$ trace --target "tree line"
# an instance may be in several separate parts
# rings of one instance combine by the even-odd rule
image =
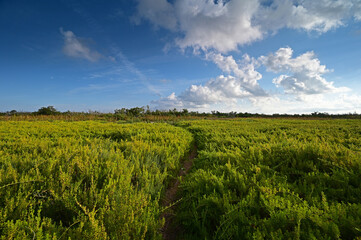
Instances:
[[[86,115],[103,116],[114,117],[118,119],[137,118],[147,116],[172,116],[181,117],[185,116],[196,117],[205,117],[228,118],[245,118],[249,117],[264,118],[334,118],[361,119],[361,115],[355,112],[353,113],[333,114],[325,112],[318,112],[318,111],[307,114],[289,114],[283,113],[266,114],[260,113],[238,112],[233,111],[229,112],[224,112],[214,111],[208,112],[190,111],[187,109],[182,109],[180,110],[175,108],[167,110],[151,110],[149,106],[141,107],[125,108],[115,109],[113,113],[103,113],[96,111],[89,110],[88,112],[81,112],[67,111],[63,112],[59,111],[53,106],[48,106],[46,107],[42,107],[37,110],[38,111],[30,112],[13,110],[4,112],[0,112],[0,116],[10,116],[33,115],[33,116],[40,115]]]

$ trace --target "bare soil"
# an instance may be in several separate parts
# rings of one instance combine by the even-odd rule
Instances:
[[[174,224],[174,213],[177,206],[177,201],[180,199],[178,195],[179,186],[181,181],[181,177],[186,175],[192,167],[194,158],[196,158],[197,154],[197,148],[195,144],[189,153],[188,158],[184,161],[182,166],[178,174],[178,176],[174,181],[170,183],[169,187],[166,191],[164,197],[162,201],[162,207],[169,207],[163,213],[160,217],[165,219],[165,224],[161,230],[163,237],[163,239],[168,240],[173,240],[178,238],[181,231],[182,233],[182,229]]]

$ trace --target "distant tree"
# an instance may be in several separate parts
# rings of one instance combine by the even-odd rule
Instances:
[[[114,112],[116,114],[126,114],[127,113],[127,109],[126,108],[123,108],[119,109],[115,109]]]
[[[153,115],[159,116],[162,115],[162,111],[161,111],[157,109],[153,112]]]
[[[144,108],[136,107],[134,108],[128,109],[127,111],[127,115],[134,116],[132,117],[137,117],[144,114],[145,111]]]
[[[146,108],[146,112],[144,112],[148,115],[152,113],[151,112],[149,105],[147,105]]]
[[[237,114],[237,112],[234,112],[232,111],[228,113],[228,116],[231,117],[235,117]]]
[[[41,115],[56,115],[60,113],[60,112],[56,110],[53,106],[49,106],[47,107],[43,107],[37,110],[39,111],[35,112],[36,114]]]
[[[9,113],[9,115],[16,115],[17,111],[15,110],[11,110]]]

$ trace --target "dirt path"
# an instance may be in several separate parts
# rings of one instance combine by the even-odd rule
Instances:
[[[165,207],[175,204],[168,209],[160,216],[165,218],[165,224],[161,230],[163,237],[163,239],[168,240],[172,240],[176,239],[180,232],[180,227],[173,224],[174,216],[174,212],[176,205],[176,201],[179,200],[179,196],[177,195],[180,183],[179,177],[186,175],[191,168],[193,164],[193,160],[197,155],[197,147],[198,146],[194,145],[191,150],[187,159],[183,163],[183,165],[179,171],[177,179],[170,183],[169,187],[166,191],[164,197],[162,201],[162,206]]]

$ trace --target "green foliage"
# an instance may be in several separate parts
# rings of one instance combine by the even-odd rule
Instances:
[[[145,111],[144,107],[140,108],[141,107],[134,107],[136,108],[125,109],[127,108],[118,109],[114,110],[114,114],[119,115],[125,115],[133,117],[138,117],[142,115],[144,115]]]
[[[189,149],[193,136],[183,129],[166,124],[150,124],[142,123],[128,124],[102,123],[93,121],[75,122],[13,122],[0,122],[0,239],[161,239],[159,231],[164,222],[160,217],[162,209],[159,203],[164,188],[180,167],[179,161]]]
[[[59,112],[52,106],[47,106],[49,107],[43,107],[37,110],[39,111],[35,112],[35,114],[40,115],[56,115],[61,113]]]
[[[159,123],[139,123],[125,124],[90,121],[74,122],[55,121],[50,115],[50,121],[0,121],[0,239],[161,239],[160,229],[164,223],[160,201],[166,187],[171,179],[175,178],[180,167],[180,159],[188,152],[194,137],[198,147],[198,156],[191,171],[181,184],[182,196],[176,214],[177,220],[183,227],[185,235],[181,239],[361,239],[361,123],[357,120],[324,120],[320,121],[247,119],[179,122],[175,126]]]
[[[248,119],[233,121],[201,121],[183,122],[179,124],[194,133],[199,152],[192,171],[182,184],[183,200],[177,214],[179,223],[183,225],[185,234],[184,239],[359,239],[361,235],[361,140],[361,125],[359,121],[317,121]]]

